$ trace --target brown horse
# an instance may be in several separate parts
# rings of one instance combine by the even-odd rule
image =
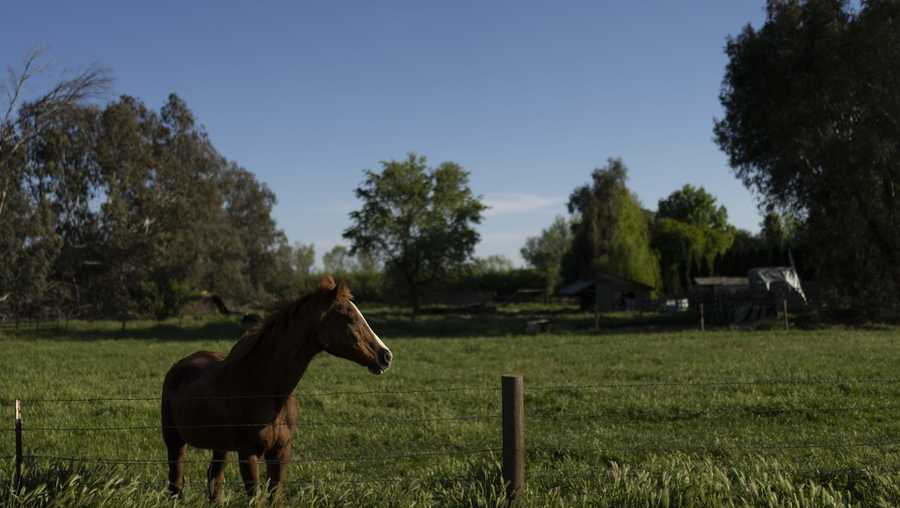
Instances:
[[[207,472],[208,493],[211,500],[220,499],[226,456],[229,451],[237,451],[243,481],[249,495],[254,495],[259,483],[258,462],[266,461],[270,489],[276,489],[283,480],[291,454],[291,436],[297,425],[297,404],[291,394],[313,357],[322,351],[353,361],[366,367],[374,374],[380,374],[390,366],[392,354],[370,327],[352,300],[346,285],[336,286],[331,276],[320,281],[319,290],[280,307],[238,341],[227,356],[217,352],[198,351],[175,363],[168,372],[163,383],[161,415],[164,440],[168,451],[169,469],[169,490],[174,495],[180,495],[183,485],[183,460],[187,445],[212,450],[212,459]]]

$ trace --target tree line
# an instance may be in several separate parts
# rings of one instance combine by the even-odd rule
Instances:
[[[745,276],[750,269],[759,266],[790,265],[794,250],[802,262],[806,255],[797,240],[795,222],[791,216],[772,212],[767,214],[757,235],[729,224],[727,211],[706,189],[687,184],[658,202],[656,211],[645,209],[636,194],[627,187],[628,170],[622,159],[609,159],[606,165],[592,171],[590,183],[577,188],[571,193],[568,203],[569,217],[557,216],[553,223],[538,235],[527,239],[521,251],[522,257],[544,277],[546,293],[551,294],[563,283],[578,280],[592,280],[597,273],[606,273],[644,284],[661,295],[686,295],[696,276]]]
[[[747,26],[726,44],[727,63],[720,96],[724,116],[714,121],[714,140],[727,155],[735,175],[758,196],[765,215],[758,235],[729,225],[727,210],[703,188],[685,185],[658,202],[656,211],[647,210],[628,185],[628,169],[621,159],[610,159],[569,195],[567,211],[520,249],[530,269],[513,269],[509,259],[473,257],[486,205],[470,188],[468,170],[450,160],[431,167],[425,157],[414,153],[367,171],[355,194],[360,203],[343,235],[349,246],[337,246],[322,257],[326,270],[354,279],[356,291],[370,298],[406,299],[416,313],[424,293],[440,285],[485,289],[543,286],[549,295],[564,283],[606,272],[640,282],[662,294],[685,295],[697,275],[743,275],[756,266],[796,264],[802,278],[817,280],[832,308],[853,308],[895,317],[900,306],[900,226],[897,189],[900,178],[900,96],[896,91],[900,78],[900,3],[886,0],[768,0],[762,27]],[[40,54],[29,55],[21,71],[10,73],[0,120],[0,253],[0,304],[17,315],[36,316],[60,302],[80,315],[119,317],[131,315],[170,317],[201,292],[213,292],[237,303],[259,303],[297,293],[309,279],[316,256],[312,244],[290,244],[270,214],[277,198],[253,173],[218,152],[188,106],[173,93],[157,111],[128,95],[97,105],[110,83],[108,72],[92,67],[25,101],[23,92],[39,72]]]
[[[251,172],[218,152],[186,103],[173,93],[158,111],[125,94],[100,106],[91,99],[104,97],[110,83],[109,71],[94,67],[52,85],[50,89],[26,101],[23,91],[40,77],[41,53],[32,53],[18,72],[12,72],[5,87],[7,103],[0,121],[0,250],[5,256],[0,268],[0,296],[8,312],[18,317],[46,317],[48,309],[81,316],[122,318],[132,315],[170,317],[201,291],[213,292],[238,303],[263,300],[283,294],[311,270],[310,246],[291,246],[271,215],[276,195]]]
[[[788,211],[798,218],[800,235],[810,251],[808,258],[835,307],[854,307],[868,314],[897,317],[900,306],[900,201],[898,195],[900,172],[900,3],[892,0],[805,0],[768,0],[764,25],[756,29],[749,25],[727,41],[725,51],[728,58],[720,99],[725,115],[715,123],[715,141],[728,156],[735,175],[759,195],[767,206]]]
[[[714,140],[728,157],[734,174],[759,197],[761,208],[767,212],[758,236],[727,225],[727,214],[704,190],[685,187],[660,202],[656,214],[645,211],[638,221],[638,202],[625,186],[625,168],[617,160],[594,172],[591,184],[575,190],[569,202],[570,220],[561,218],[525,245],[522,255],[543,272],[549,288],[558,280],[588,274],[593,270],[608,270],[675,294],[689,285],[692,276],[705,274],[744,275],[749,267],[771,264],[786,265],[793,256],[802,277],[816,279],[821,299],[832,309],[845,309],[862,316],[893,319],[900,315],[900,102],[900,2],[889,0],[767,0],[765,21],[758,29],[749,24],[725,42],[727,64],[719,98],[725,114],[714,122]],[[561,247],[571,234],[572,249],[567,252]]]

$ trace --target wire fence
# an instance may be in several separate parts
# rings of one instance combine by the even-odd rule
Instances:
[[[469,405],[467,413],[435,416],[417,415],[299,421],[300,426],[317,428],[338,427],[371,428],[376,425],[420,427],[430,423],[446,423],[481,422],[487,430],[495,429],[497,439],[487,439],[461,447],[459,443],[444,443],[440,446],[393,453],[355,454],[329,453],[305,456],[284,462],[259,459],[257,463],[301,466],[316,463],[399,463],[452,457],[496,461],[501,454],[506,461],[507,443],[500,442],[501,428],[505,428],[507,414],[495,408],[476,411]],[[710,443],[665,443],[617,444],[599,447],[538,446],[527,448],[526,458],[538,459],[544,456],[570,457],[590,463],[590,457],[603,457],[612,454],[633,453],[714,455],[723,451],[771,452],[797,450],[828,450],[871,449],[900,454],[900,435],[842,437],[830,439],[797,439],[793,441],[721,439],[710,434]],[[571,427],[586,421],[593,422],[638,420],[642,416],[673,418],[705,418],[743,414],[772,416],[798,414],[803,415],[837,415],[897,412],[900,404],[847,404],[838,405],[819,404],[768,406],[756,404],[736,404],[702,407],[665,406],[648,409],[625,407],[602,411],[579,408],[524,410],[524,419],[564,425]],[[604,390],[654,391],[664,388],[707,390],[729,387],[747,388],[774,387],[830,387],[843,389],[854,386],[900,386],[900,379],[773,378],[746,380],[691,380],[599,383],[591,384],[546,384],[527,387],[529,394],[551,400],[558,394],[593,392]],[[16,433],[18,438],[31,433],[51,435],[55,433],[119,433],[176,430],[249,430],[290,425],[286,422],[218,422],[182,425],[142,424],[120,425],[19,425],[15,428],[0,428],[2,434]],[[7,461],[130,467],[154,467],[171,464],[172,460],[153,457],[111,457],[19,452],[14,455],[0,455],[0,460]],[[450,392],[497,393],[497,387],[472,385],[409,390],[327,391],[301,392],[301,396],[380,396],[439,394]],[[160,396],[112,396],[108,397],[41,397],[18,399],[23,406],[112,405],[130,402],[160,402]],[[293,394],[235,394],[209,397],[187,397],[168,400],[181,401],[261,399],[282,400]],[[390,481],[473,481],[471,477],[421,478],[395,474]],[[186,458],[178,461],[184,464],[209,464],[209,459]],[[348,478],[336,482],[367,483],[378,479]],[[319,483],[306,481],[290,484],[315,486]],[[0,399],[0,404],[13,404],[17,399]],[[608,467],[609,463],[597,463],[598,467]]]
[[[593,383],[587,384],[553,384],[528,386],[529,392],[566,391],[587,391],[607,389],[629,389],[646,390],[669,387],[686,388],[741,387],[791,386],[823,386],[844,387],[858,385],[900,385],[900,378],[841,378],[825,377],[817,378],[806,377],[802,378],[778,378],[743,380],[695,380]],[[404,390],[389,389],[373,390],[304,391],[300,394],[305,397],[316,396],[395,396],[417,394],[456,392],[497,392],[495,387],[477,385],[475,386],[454,386],[435,388]],[[24,404],[47,404],[146,401],[160,402],[160,396],[158,395],[94,397],[44,398],[40,397],[15,399],[9,398],[0,398],[0,404],[10,405],[17,400]],[[242,394],[168,398],[167,400],[178,401],[261,399],[282,399],[298,395],[292,392],[288,393],[254,394]]]
[[[358,462],[375,463],[391,461],[415,459],[422,457],[449,456],[469,456],[484,455],[502,451],[500,448],[495,448],[480,447],[480,448],[455,450],[451,449],[430,450],[373,456],[364,456],[340,454],[307,457],[285,461],[262,459],[237,459],[235,463],[242,463],[257,462],[263,464],[275,464],[284,465],[323,462]],[[207,464],[215,461],[196,459],[185,459],[175,460],[150,458],[144,459],[57,456],[53,455],[23,455],[22,459],[42,460],[47,461],[91,463],[113,465],[154,465],[180,463],[185,464]]]

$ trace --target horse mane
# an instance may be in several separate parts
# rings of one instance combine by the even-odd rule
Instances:
[[[352,294],[346,284],[336,285],[332,277],[326,276],[321,280],[317,289],[303,295],[296,299],[289,299],[280,301],[271,306],[265,318],[248,330],[234,345],[225,360],[230,363],[239,361],[244,358],[260,343],[262,339],[271,335],[275,332],[289,329],[295,322],[310,318],[308,310],[304,311],[307,304],[318,296],[330,296],[335,301],[348,301],[352,299]]]

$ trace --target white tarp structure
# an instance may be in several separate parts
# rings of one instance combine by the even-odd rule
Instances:
[[[808,302],[803,291],[799,277],[796,272],[792,267],[763,267],[751,269],[748,273],[748,279],[751,287],[764,287],[767,291],[784,292],[794,291],[800,295],[804,302]]]

